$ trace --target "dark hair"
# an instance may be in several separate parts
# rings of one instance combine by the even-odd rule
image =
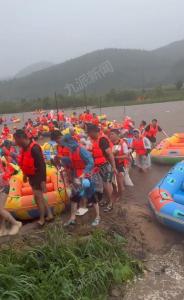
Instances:
[[[146,121],[143,120],[142,119],[141,124],[146,125],[147,124]]]
[[[57,138],[62,136],[61,132],[58,130],[54,130],[53,132],[52,130],[50,137],[52,141],[55,141]]]
[[[16,131],[13,136],[15,137],[13,138],[19,138],[28,139],[28,137],[24,130],[20,129],[16,130]]]
[[[152,122],[155,121],[153,122],[158,122],[157,119],[153,119]]]
[[[87,128],[87,131],[88,133],[93,132],[99,132],[100,131],[99,127],[93,124],[89,123],[86,124]]]
[[[118,135],[120,134],[120,131],[117,129],[111,129],[110,133],[114,133]]]

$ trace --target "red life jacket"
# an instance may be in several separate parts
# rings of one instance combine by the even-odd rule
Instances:
[[[93,124],[97,126],[99,125],[99,121],[98,117],[93,117],[91,121],[92,123]]]
[[[75,171],[77,177],[79,177],[83,174],[85,167],[86,164],[85,163],[82,159],[80,155],[80,147],[79,148],[78,146],[74,152],[70,152],[70,158],[72,162],[72,165]]]
[[[22,171],[25,175],[30,176],[35,175],[36,171],[35,165],[34,164],[34,160],[31,153],[32,148],[36,145],[37,145],[41,148],[36,142],[32,142],[26,150],[22,149],[20,154],[18,162],[20,167]]]
[[[4,127],[6,128],[3,128],[2,133],[3,136],[7,137],[10,133],[10,129],[8,127]]]
[[[143,137],[142,137],[138,139],[133,139],[132,146],[133,149],[135,150],[136,154],[144,156],[142,155],[144,155],[148,152],[147,151],[144,146],[144,144]]]
[[[155,126],[157,127],[153,127],[153,125],[152,124],[148,125],[150,126],[150,128],[148,132],[146,130],[145,135],[147,137],[155,137],[155,139],[158,132],[158,125]]]
[[[7,161],[7,162],[11,163],[12,162],[12,158],[11,154],[16,152],[15,148],[11,146],[10,149],[5,148],[7,147],[2,147],[3,152],[5,157]]]
[[[91,122],[93,118],[92,114],[88,113],[90,114],[85,114],[84,119],[85,122]]]
[[[122,125],[123,129],[125,129],[130,130],[132,127],[132,121],[130,120],[126,120],[126,118]]]
[[[76,124],[78,121],[78,117],[76,116],[71,116],[70,120],[72,124]]]
[[[2,178],[4,185],[9,185],[9,181],[15,170],[14,169],[9,163],[4,166],[0,158],[0,173],[2,174]]]
[[[59,157],[70,157],[70,150],[66,147],[65,147],[58,145],[57,148],[57,153]]]
[[[101,134],[97,140],[93,140],[92,150],[92,154],[94,161],[95,166],[100,166],[106,163],[107,161],[106,157],[104,156],[103,152],[100,147],[100,141],[102,137],[106,137],[109,142],[108,138],[103,134]]]
[[[127,158],[116,158],[116,154],[115,156],[115,160],[118,165],[121,165],[126,166],[130,163],[129,162]],[[120,143],[116,144],[120,146],[120,150],[118,151],[117,156],[124,156],[125,154],[123,148],[123,143],[126,143],[127,144],[125,140],[119,140],[119,142]]]

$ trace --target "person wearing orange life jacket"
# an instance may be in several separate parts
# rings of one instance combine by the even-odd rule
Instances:
[[[141,135],[144,135],[145,134],[146,122],[147,121],[142,120],[139,126],[139,130]]]
[[[124,189],[124,180],[125,170],[127,166],[129,163],[129,153],[128,146],[125,140],[121,139],[120,138],[120,133],[118,129],[112,129],[110,135],[110,139],[112,142],[114,146],[113,147],[113,152],[115,159],[116,167],[118,172],[118,176],[116,177],[117,181],[118,189],[118,193],[119,197],[121,197],[123,193]]]
[[[90,184],[89,188],[93,186],[92,179],[92,173],[94,165],[93,159],[91,153],[84,148],[79,145],[76,141],[69,133],[62,137],[61,133],[58,130],[52,133],[51,138],[59,145],[69,149],[69,157],[63,157],[62,162],[65,166],[70,167],[72,175],[71,177],[72,179],[71,181],[73,189],[75,188],[78,183],[80,184],[84,178],[88,178]],[[80,194],[80,189],[78,186],[79,191],[73,194],[71,198],[72,205],[71,210],[71,216],[68,222],[65,223],[64,226],[75,225],[76,223],[76,216],[77,208],[82,198]],[[91,201],[93,201],[94,206],[96,214],[96,217],[92,224],[93,226],[97,226],[100,222],[99,207],[98,202],[95,196],[95,189],[92,193],[90,188],[90,200],[88,194],[86,194],[86,198]]]
[[[10,129],[8,128],[7,124],[5,124],[2,130],[2,134],[3,138],[7,138],[10,133]]]
[[[13,235],[17,234],[22,226],[22,223],[15,220],[11,214],[4,208],[9,192],[9,187],[10,189],[9,182],[11,176],[15,174],[15,169],[9,164],[4,162],[2,158],[0,158],[0,216],[2,220],[0,230],[0,236],[9,235]],[[8,231],[6,228],[5,221],[11,224],[11,227]]]
[[[86,110],[84,117],[84,122],[87,123],[91,123],[93,118],[93,116],[90,112],[90,110]]]
[[[137,129],[135,129],[133,133],[132,148],[136,153],[136,164],[140,171],[145,172],[151,167],[150,150],[151,152],[151,144],[148,138],[141,136],[140,131]]]
[[[113,208],[113,188],[112,184],[113,174],[117,175],[117,171],[115,162],[111,147],[111,144],[108,138],[100,132],[100,129],[96,126],[92,124],[88,124],[87,128],[87,132],[92,142],[92,148],[91,150],[95,165],[95,166],[99,168],[99,172],[103,181],[104,189],[105,192],[108,200],[108,203],[101,203],[101,205],[107,204],[107,206],[104,210],[104,212],[110,212]]]
[[[70,120],[72,124],[77,124],[79,120],[79,119],[76,112],[73,112],[71,116]]]
[[[91,121],[91,123],[97,126],[98,126],[100,122],[99,123],[99,119],[97,115],[95,114],[97,113],[93,113],[93,117]]]
[[[4,142],[2,146],[2,151],[1,156],[4,156],[7,162],[10,163],[15,163],[16,165],[17,161],[18,154],[15,148],[14,146],[13,148],[12,142],[11,142],[7,140],[5,141]]]
[[[168,137],[168,136],[164,130],[158,125],[158,123],[157,119],[153,119],[151,123],[145,128],[145,136],[149,139],[152,144],[153,148],[155,146],[157,134],[160,132],[166,137]]]
[[[31,142],[23,130],[20,129],[15,132],[14,137],[16,143],[21,149],[18,161],[24,176],[24,182],[27,182],[27,177],[31,187],[33,191],[34,197],[40,211],[40,217],[38,223],[39,227],[44,225],[46,221],[50,221],[54,218],[47,203],[44,199],[43,193],[46,193],[46,167],[42,151],[40,145],[35,142]],[[45,214],[47,216],[45,219]]]

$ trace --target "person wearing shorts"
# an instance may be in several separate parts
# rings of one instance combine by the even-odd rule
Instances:
[[[107,198],[108,201],[107,206],[104,210],[104,212],[108,212],[112,210],[113,208],[113,202],[114,202],[112,181],[114,173],[115,174],[117,174],[117,171],[115,162],[111,147],[111,144],[108,138],[108,137],[101,133],[99,128],[95,125],[91,124],[88,124],[87,128],[87,132],[92,142],[92,147],[91,151],[94,159],[95,167],[99,168],[99,173],[103,181],[104,190],[106,194]]]
[[[151,167],[150,150],[151,152],[151,144],[148,138],[144,137],[142,137],[139,130],[137,129],[134,130],[134,135],[132,143],[132,148],[136,153],[136,165],[139,169],[140,171],[145,172]]]
[[[54,218],[52,213],[47,203],[44,199],[43,193],[46,193],[46,166],[43,154],[40,145],[35,142],[33,142],[27,137],[26,133],[22,130],[17,130],[14,135],[15,143],[22,149],[19,161],[20,168],[21,168],[24,175],[24,182],[27,182],[27,178],[28,179],[34,195],[35,200],[38,206],[40,213],[40,217],[38,221],[38,226],[41,227],[45,224],[45,220],[49,222]]]
[[[125,140],[121,139],[120,138],[120,133],[118,129],[112,129],[110,135],[110,139],[112,142],[114,146],[113,147],[113,152],[115,159],[116,167],[118,172],[118,176],[116,176],[118,191],[118,197],[122,197],[122,196],[124,189],[124,181],[125,169],[128,161],[129,155],[128,145],[127,144]]]

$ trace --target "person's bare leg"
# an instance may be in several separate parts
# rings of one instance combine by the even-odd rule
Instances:
[[[98,203],[94,203],[94,207],[96,216],[96,219],[100,219],[100,213],[99,204]]]
[[[119,173],[118,174],[117,178],[118,192],[118,198],[120,199],[122,196],[125,189],[124,182],[124,176],[122,172],[121,172]]]
[[[7,234],[13,235],[18,233],[19,229],[22,227],[22,223],[17,221],[16,220],[5,208],[4,210],[5,201],[6,203],[7,195],[3,193],[1,194],[0,205],[0,215],[2,218],[2,224],[4,225],[4,229],[2,226],[2,230],[6,229],[5,228],[5,221],[9,222],[12,226],[10,230],[6,232],[8,233]]]
[[[42,191],[38,190],[33,190],[34,195],[36,203],[39,209],[40,213],[40,217],[38,222],[40,225],[44,225],[45,221],[46,210],[45,207],[45,203]]]
[[[79,204],[75,202],[71,202],[71,215],[70,220],[75,221],[76,219],[76,214],[78,205]]]
[[[104,190],[106,194],[108,201],[108,206],[113,206],[113,190],[112,183],[106,182],[104,182]]]

